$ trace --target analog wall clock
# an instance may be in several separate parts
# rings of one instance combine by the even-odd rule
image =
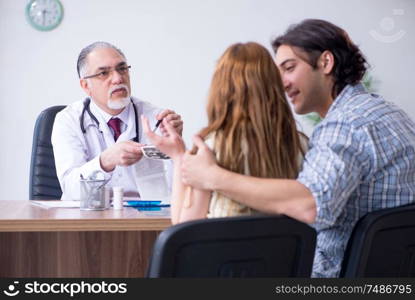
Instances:
[[[63,16],[63,6],[59,0],[31,0],[26,7],[26,16],[29,23],[31,25],[36,29],[42,31],[49,31],[57,27],[61,23]]]

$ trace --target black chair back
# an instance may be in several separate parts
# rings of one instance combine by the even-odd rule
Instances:
[[[305,224],[284,216],[245,216],[241,217],[219,218],[192,221],[172,226],[161,233],[156,241],[147,274],[150,278],[167,277],[201,278],[206,277],[309,277],[311,272],[316,242],[316,233],[314,229]]]
[[[340,276],[353,278],[358,277],[415,277],[415,205],[410,205],[380,210],[368,214],[358,221],[353,231],[347,246]]]
[[[29,188],[29,200],[41,200],[60,199],[62,194],[59,182],[56,173],[54,156],[51,141],[51,136],[54,120],[57,113],[62,110],[66,106],[53,106],[41,112],[36,121],[34,129],[32,148],[30,171]]]

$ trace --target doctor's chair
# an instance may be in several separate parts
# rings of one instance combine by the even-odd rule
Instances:
[[[194,278],[230,277],[234,278],[251,277],[261,278],[268,277],[310,277],[316,244],[316,233],[313,228],[305,224],[285,216],[244,216],[236,217],[206,219],[187,222],[173,226],[163,231],[155,242],[146,277],[155,278],[167,278],[171,277]]]
[[[415,277],[415,205],[410,205],[384,209],[369,213],[361,218],[355,226],[347,245],[340,276],[349,278],[370,277]]]
[[[34,129],[32,148],[30,169],[29,190],[29,200],[43,200],[60,199],[62,194],[59,182],[56,173],[54,156],[51,141],[51,134],[56,114],[67,106],[54,106],[48,108],[41,112],[36,121]]]

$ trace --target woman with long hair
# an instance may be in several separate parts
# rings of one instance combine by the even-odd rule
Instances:
[[[219,165],[231,171],[262,178],[286,178],[295,179],[299,171],[304,153],[300,135],[297,130],[295,121],[285,95],[279,71],[267,49],[256,43],[250,42],[244,44],[240,43],[230,46],[222,56],[217,64],[210,88],[207,107],[208,124],[199,134],[214,151]],[[172,222],[176,223],[199,218],[232,216],[256,213],[253,209],[245,206],[219,193],[185,187],[181,180],[180,169],[181,159],[185,151],[184,142],[164,119],[163,124],[168,133],[164,138],[155,134],[149,128],[147,120],[143,117],[143,125],[144,131],[155,146],[172,158],[175,166],[172,197]],[[193,146],[193,152],[198,150]]]

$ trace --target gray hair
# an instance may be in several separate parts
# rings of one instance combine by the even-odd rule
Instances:
[[[82,73],[82,77],[86,75],[84,74],[85,70],[87,56],[96,49],[101,48],[112,48],[116,50],[124,59],[126,59],[125,55],[123,53],[120,49],[113,45],[107,42],[99,41],[98,41],[89,45],[82,49],[78,57],[77,64],[77,72],[80,79]]]

